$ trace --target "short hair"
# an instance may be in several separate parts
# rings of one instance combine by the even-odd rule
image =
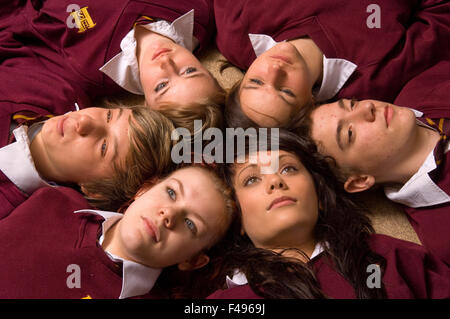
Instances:
[[[128,121],[130,126],[128,132],[129,150],[123,163],[114,166],[114,172],[112,176],[93,181],[86,182],[80,185],[88,195],[88,199],[93,206],[103,209],[115,211],[125,202],[134,196],[144,182],[149,179],[154,177],[161,176],[174,169],[175,165],[171,159],[171,150],[174,143],[171,138],[172,132],[175,128],[172,122],[162,114],[147,107],[121,107],[131,109],[131,115]]]

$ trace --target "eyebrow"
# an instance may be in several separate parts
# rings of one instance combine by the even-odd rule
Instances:
[[[195,73],[186,77],[183,78],[186,79],[191,79],[197,77],[206,76],[208,75],[202,72],[198,72],[200,73]],[[155,100],[159,100],[160,99],[170,90],[171,86],[169,86],[169,87],[156,97]]]
[[[114,135],[113,142],[114,147],[113,154],[111,158],[111,162],[115,162],[117,157],[118,157],[118,140],[116,135]],[[123,108],[119,108],[119,111],[116,118],[115,117],[115,122],[117,122],[120,118],[122,115],[124,110]],[[114,112],[112,112],[112,116],[114,116]]]
[[[208,226],[206,222],[202,217],[202,216],[195,212],[196,211],[191,211],[190,214],[195,216],[196,218],[200,220],[204,227],[204,233],[206,233],[207,232],[209,227]],[[171,179],[176,182],[179,188],[180,192],[183,198],[185,196],[183,183],[181,181],[174,177],[171,178]]]
[[[336,130],[336,141],[340,150],[344,151],[344,147],[341,138],[341,133],[344,123],[345,122],[341,119],[339,119],[338,122]],[[343,110],[346,111],[345,105],[344,104],[343,99],[341,99],[337,101],[338,106]]]
[[[291,103],[287,100],[285,98],[282,94],[278,93],[277,95],[286,103],[291,106],[295,106],[295,104],[293,103]],[[260,88],[257,86],[243,86],[242,89],[258,90]]]

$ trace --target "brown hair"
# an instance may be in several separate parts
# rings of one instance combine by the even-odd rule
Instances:
[[[382,283],[381,289],[370,289],[366,284],[367,275],[366,268],[368,264],[378,264],[383,272],[386,268],[386,261],[382,256],[371,250],[368,240],[375,231],[367,215],[368,211],[350,199],[331,173],[327,160],[317,151],[313,142],[305,136],[299,136],[280,128],[279,133],[279,149],[296,155],[311,175],[313,179],[321,206],[317,223],[315,227],[315,240],[320,243],[324,249],[323,257],[330,262],[334,269],[353,286],[357,298],[386,298],[386,292]],[[266,298],[327,298],[322,290],[310,264],[283,255],[283,253],[255,247],[247,235],[240,236],[240,218],[236,218],[237,225],[234,229],[235,236],[231,238],[230,246],[225,251],[218,268],[219,279],[232,274],[237,269],[244,273],[252,290],[257,294]],[[235,166],[231,164],[226,167],[228,183],[232,183],[235,172]],[[285,251],[290,251],[294,248],[285,247]]]
[[[172,170],[175,165],[171,159],[171,152],[172,146],[175,141],[171,141],[171,133],[175,128],[172,122],[159,112],[151,110],[147,107],[130,107],[132,114],[129,119],[128,139],[130,144],[129,150],[124,162],[118,166],[114,166],[114,172],[113,176],[85,183],[81,185],[85,193],[89,195],[89,199],[92,205],[102,209],[115,211],[124,203],[134,196],[144,182],[149,179],[163,175]]]
[[[188,104],[176,103],[168,103],[159,105],[159,111],[167,117],[172,120],[176,127],[183,127],[189,129],[190,132],[194,132],[194,120],[202,120],[202,130],[212,127],[223,128],[223,109],[226,97],[226,92],[220,85],[215,78],[211,75],[215,83],[217,89],[215,94],[197,102]]]
[[[242,107],[240,99],[240,88],[242,81],[241,79],[240,81],[236,82],[229,91],[226,98],[224,114],[225,122],[226,126],[234,128],[240,127],[244,129],[252,127],[256,128],[260,126],[252,120],[242,111]],[[312,105],[308,104],[300,109],[297,113],[292,116],[290,120],[286,125],[287,129],[289,127],[296,126],[306,114],[311,106]]]

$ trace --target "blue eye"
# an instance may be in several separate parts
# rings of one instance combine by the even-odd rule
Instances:
[[[184,73],[187,74],[193,73],[197,71],[198,70],[194,67],[190,67],[186,69]]]
[[[167,188],[167,193],[172,200],[175,200],[176,198],[176,193],[173,189],[169,188]]]
[[[166,87],[168,83],[167,81],[163,82],[162,82],[157,85],[154,90],[156,92],[158,92]]]
[[[263,82],[260,80],[252,78],[253,79],[248,80],[251,82],[258,85],[263,85]]]
[[[195,234],[197,233],[197,229],[195,223],[191,220],[187,218],[185,218],[185,223],[188,228],[191,232]]]
[[[101,146],[101,156],[104,157],[106,153],[107,147],[106,141],[105,139]]]

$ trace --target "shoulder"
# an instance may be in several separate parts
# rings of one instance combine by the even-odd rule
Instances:
[[[43,187],[34,192],[25,202],[28,205],[37,205],[40,207],[47,209],[58,207],[63,207],[66,209],[71,209],[75,210],[90,207],[89,203],[83,195],[74,189],[67,187],[60,186],[56,187]]]

